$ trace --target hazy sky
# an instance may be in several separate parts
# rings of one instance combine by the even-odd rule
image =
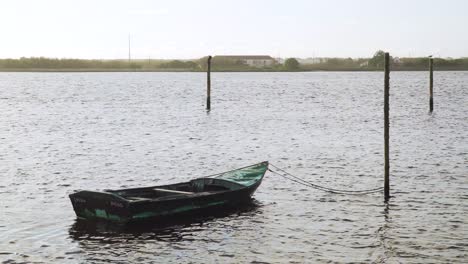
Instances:
[[[196,58],[211,54],[264,54],[285,57],[370,57],[378,48],[388,51],[394,56],[426,56],[430,54],[443,57],[455,57],[468,56],[468,1],[460,0],[394,0],[390,1],[376,0],[303,0],[163,0],[0,0],[0,58],[13,58],[34,56],[113,59],[111,58],[128,58],[128,35],[131,35],[132,58]]]

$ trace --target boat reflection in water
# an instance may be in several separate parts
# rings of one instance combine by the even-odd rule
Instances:
[[[89,246],[102,244],[126,242],[129,247],[128,241],[146,241],[150,240],[161,241],[174,241],[189,240],[192,235],[197,232],[204,232],[209,230],[211,225],[222,225],[226,232],[236,227],[228,225],[233,220],[246,217],[251,218],[260,213],[261,206],[258,201],[254,200],[244,204],[240,207],[220,207],[215,210],[212,208],[204,210],[199,210],[194,213],[180,214],[176,216],[163,218],[158,221],[141,221],[133,223],[121,224],[102,220],[92,221],[80,219],[76,219],[74,223],[69,230],[69,236],[72,240],[80,242],[80,246],[85,249]]]

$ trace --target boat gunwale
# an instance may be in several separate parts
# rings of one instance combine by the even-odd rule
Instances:
[[[265,175],[267,170],[265,171],[259,179],[250,185],[247,186],[234,181],[229,180],[220,178],[219,177],[224,174],[240,170],[259,165],[264,164],[268,167],[268,161],[264,161],[262,162],[243,167],[236,169],[231,170],[216,174],[214,174],[197,178],[195,178],[189,181],[183,182],[174,183],[172,184],[158,185],[146,187],[129,188],[123,189],[106,189],[102,191],[96,191],[99,192],[112,193],[118,196],[120,196],[114,193],[120,191],[133,191],[142,190],[172,186],[187,184],[191,182],[192,181],[200,179],[213,179],[222,180],[237,184],[242,188],[238,188],[241,189],[252,186],[263,179]],[[232,191],[230,190],[225,190],[228,191]]]
[[[105,195],[110,195],[115,198],[123,202],[130,204],[140,203],[155,202],[163,202],[167,201],[176,200],[192,199],[196,197],[204,196],[208,196],[227,193],[234,192],[250,188],[255,185],[262,181],[265,175],[267,170],[263,172],[260,178],[251,184],[246,186],[237,182],[225,179],[219,178],[223,174],[256,166],[266,164],[268,168],[268,161],[264,161],[262,162],[224,172],[203,177],[193,179],[189,181],[163,185],[157,185],[153,186],[136,188],[120,189],[106,189],[102,191],[95,191],[83,190],[75,192],[69,195],[70,197],[83,192],[92,193],[97,193]],[[141,191],[150,190],[156,188],[161,188],[180,185],[188,184],[193,181],[200,179],[215,179],[225,181],[239,185],[240,188],[236,189],[230,189],[218,191],[205,192],[201,192],[190,194],[176,194],[168,196],[163,197],[151,198],[144,198],[143,196],[141,200],[135,200],[129,199],[116,193],[120,191]]]

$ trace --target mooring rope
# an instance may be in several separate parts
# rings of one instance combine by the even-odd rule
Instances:
[[[274,174],[282,177],[296,183],[312,188],[327,192],[339,194],[360,195],[374,193],[383,191],[383,187],[376,188],[364,190],[343,190],[326,187],[318,185],[302,179],[270,163],[271,164],[268,165],[283,173],[280,173],[269,168],[267,169]]]

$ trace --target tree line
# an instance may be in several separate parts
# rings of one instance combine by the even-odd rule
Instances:
[[[36,70],[91,71],[104,71],[108,70],[123,71],[129,70],[142,71],[206,71],[207,57],[191,60],[165,60],[149,59],[145,60],[141,59],[131,60],[112,60],[63,59],[40,57],[33,57],[27,58],[23,57],[19,59],[0,59],[0,71],[32,71]],[[294,58],[288,58],[284,62],[275,64],[265,67],[252,67],[239,60],[232,60],[221,57],[213,57],[212,66],[212,71],[371,71],[383,69],[383,60],[384,52],[379,50],[370,58],[321,58],[318,63],[300,63],[301,60]],[[392,70],[427,70],[428,66],[428,57],[413,57],[405,58],[391,57],[391,66]],[[455,59],[447,58],[434,58],[434,64],[435,70],[468,70],[468,58],[459,58]]]
[[[94,60],[80,59],[63,59],[40,57],[33,57],[27,58],[23,57],[19,59],[0,59],[0,69],[20,70],[35,69],[52,69],[75,70],[97,70],[101,69],[118,70],[126,70],[130,69],[134,70],[157,69],[195,69],[199,67],[197,63],[193,61],[169,60],[156,60],[152,59],[144,60],[100,60],[92,59]]]

